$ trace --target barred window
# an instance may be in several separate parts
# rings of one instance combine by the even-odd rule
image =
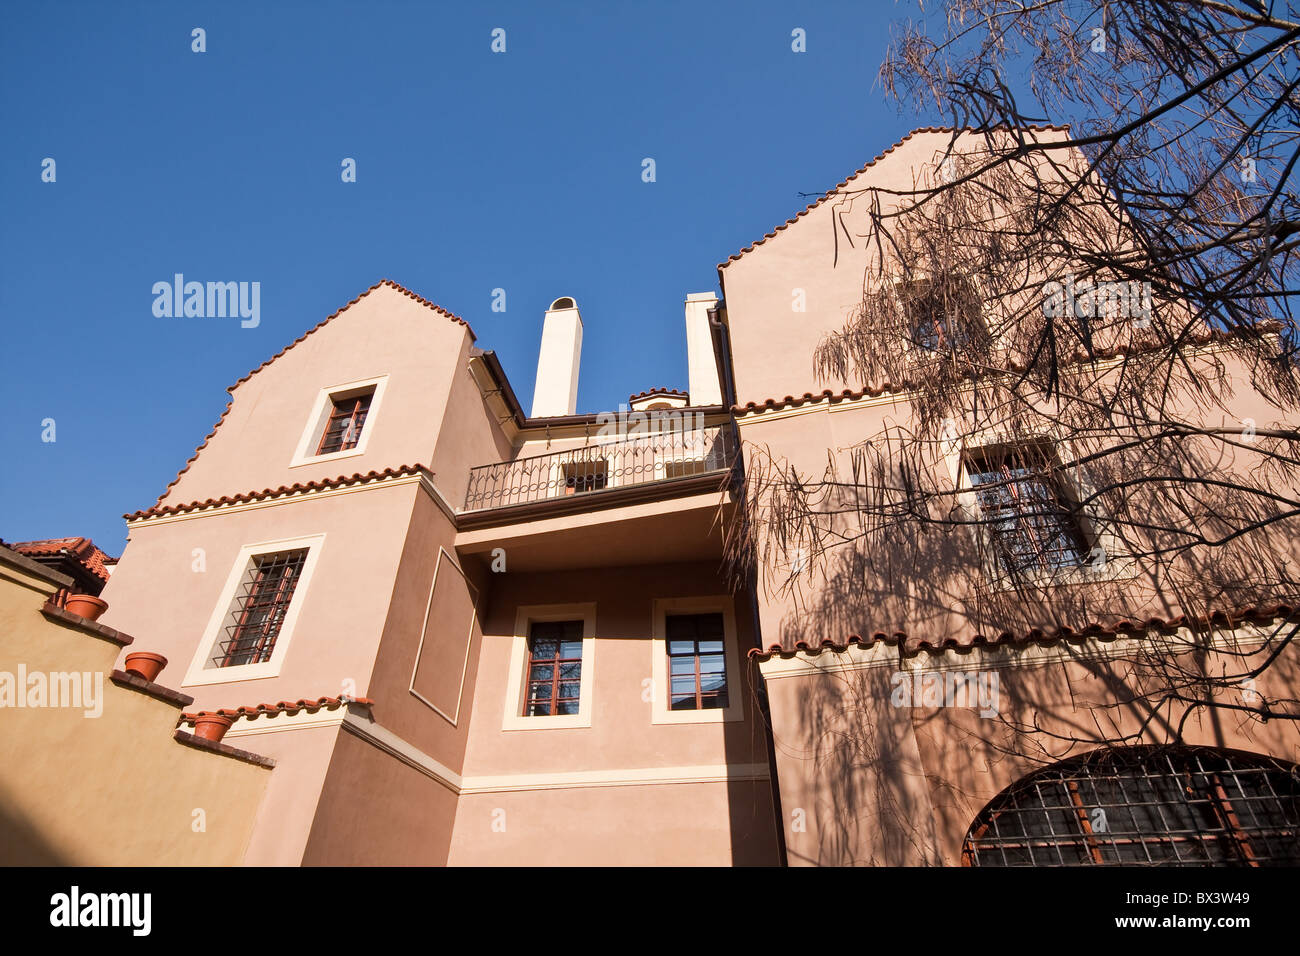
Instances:
[[[728,693],[724,646],[724,622],[722,613],[667,615],[665,625],[670,687],[669,706],[671,710],[725,709],[728,705]]]
[[[226,639],[218,642],[218,652],[212,661],[218,668],[262,663],[270,659],[304,565],[307,549],[256,556],[241,581],[231,613],[234,622],[226,627]]]
[[[1300,862],[1300,766],[1265,757],[1208,748],[1132,747],[1100,751],[1032,773],[994,799],[970,827],[962,854],[965,866],[1131,865],[1190,866],[1216,865],[1243,866],[1294,865]]]
[[[320,455],[349,450],[357,446],[370,407],[374,390],[351,397],[333,399],[332,409],[321,438],[316,454]]]
[[[966,458],[966,471],[983,516],[993,538],[1002,566],[1012,573],[1030,570],[1054,570],[1082,565],[1090,550],[1076,510],[1045,449],[1034,446],[1022,446],[986,452]]]
[[[531,625],[529,640],[529,658],[524,716],[574,715],[579,714],[584,621],[535,622]]]

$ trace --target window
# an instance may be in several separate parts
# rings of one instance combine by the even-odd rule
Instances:
[[[217,684],[279,675],[310,592],[311,581],[325,545],[326,534],[319,534],[246,544],[236,554],[219,560],[233,559],[221,591],[210,596],[215,600],[201,638],[197,641],[181,686]],[[217,557],[209,552],[209,563]]]
[[[367,392],[356,396],[334,399],[332,410],[323,433],[316,454],[321,455],[350,450],[358,445],[363,427],[370,407],[373,392]]]
[[[899,295],[907,323],[908,334],[912,343],[919,348],[932,352],[975,345],[982,330],[978,302],[969,286],[961,282],[949,282],[947,287],[940,289],[929,279],[910,280],[902,284]]]
[[[971,826],[962,852],[965,866],[1131,865],[1225,865],[1248,866],[1300,864],[1300,767],[1259,756],[1206,748],[1131,747],[1100,751],[1032,773],[994,799]]]
[[[535,622],[531,627],[528,645],[529,655],[525,716],[577,715],[580,709],[584,621],[567,621]]]
[[[1069,499],[1054,463],[1045,449],[1035,446],[1022,446],[988,451],[966,458],[966,473],[1004,569],[1012,573],[1039,570],[1053,571],[1082,565],[1090,550],[1078,519],[1077,508]]]
[[[264,663],[271,657],[306,559],[306,549],[256,557],[241,583],[232,614],[236,622],[226,627],[227,638],[218,643],[218,653],[212,662],[219,667]]]
[[[722,613],[684,615],[669,615],[666,620],[666,642],[669,661],[669,705],[671,710],[700,710],[725,708],[729,704],[725,655],[725,634]]]
[[[335,459],[357,456],[365,453],[380,416],[380,411],[388,376],[382,375],[373,378],[328,386],[318,390],[289,467],[301,467]]]
[[[502,729],[506,731],[537,731],[591,727],[594,707],[596,605],[592,603],[517,606],[510,653],[509,680],[504,701]]]
[[[744,695],[739,688],[742,679],[739,658],[741,641],[737,633],[733,598],[730,594],[656,599],[651,608],[652,629],[650,670],[652,681],[651,719],[653,724],[720,723],[744,720]]]
[[[604,489],[607,485],[607,462],[603,459],[572,462],[564,465],[565,495],[581,493]]]
[[[669,460],[662,462],[662,476],[666,479],[686,477],[698,474],[703,474],[718,466],[714,466],[704,458],[696,459],[682,458],[684,459]]]

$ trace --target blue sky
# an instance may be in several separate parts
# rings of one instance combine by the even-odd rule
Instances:
[[[151,505],[226,407],[226,387],[383,276],[393,279],[469,320],[482,347],[496,350],[522,400],[530,401],[543,309],[558,295],[576,296],[586,322],[578,410],[610,409],[644,387],[686,385],[683,303],[686,293],[716,290],[716,264],[805,206],[799,192],[825,191],[910,129],[942,119],[901,113],[875,82],[892,22],[915,13],[912,3],[538,3],[459,5],[409,2],[10,3],[0,33],[0,309],[4,412],[0,419],[0,536],[7,541],[85,534],[115,555],[126,541],[122,513]],[[179,272],[192,279],[261,282],[261,325],[242,329],[237,319],[155,318],[151,287]],[[343,157],[357,160],[357,182],[340,182]],[[491,30],[506,29],[506,54],[491,53]],[[791,52],[791,30],[806,29],[807,53]],[[494,288],[506,289],[507,312],[490,311]],[[194,27],[206,30],[206,53],[191,52]],[[645,156],[656,162],[656,183],[640,179]],[[41,182],[44,158],[55,159],[56,182]],[[53,418],[56,441],[42,442],[42,420]]]

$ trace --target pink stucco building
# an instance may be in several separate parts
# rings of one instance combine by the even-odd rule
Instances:
[[[1040,766],[1016,753],[1025,742],[1010,730],[982,725],[978,708],[898,706],[893,694],[899,669],[1002,673],[1002,707],[1024,706],[1067,726],[1083,713],[1076,686],[1111,695],[1105,663],[1124,644],[1179,631],[1178,617],[1157,600],[1140,622],[1078,621],[1068,641],[1053,614],[999,640],[975,639],[959,614],[849,622],[828,612],[815,594],[796,606],[760,578],[738,589],[723,571],[724,541],[737,518],[747,454],[760,447],[811,468],[909,411],[905,389],[814,380],[810,352],[861,300],[868,243],[835,246],[839,196],[866,183],[908,183],[948,140],[947,131],[913,133],[818,202],[719,267],[720,290],[684,299],[688,387],[637,393],[621,416],[575,409],[584,317],[573,298],[557,298],[545,313],[535,393],[527,409],[465,320],[389,280],[376,284],[232,385],[227,410],[154,505],[128,516],[129,542],[101,596],[110,604],[102,622],[170,661],[157,681],[193,698],[182,719],[220,711],[234,719],[222,743],[274,761],[241,858],[245,864],[659,864],[738,865],[998,862],[1029,850],[1037,821],[979,854],[982,836],[1021,813],[1060,814],[1077,832],[1047,841],[1051,851],[1102,863],[1135,847],[1149,855],[1238,841],[1255,860],[1295,859],[1297,792],[1275,762],[1300,758],[1289,723],[1193,721],[1174,771],[1193,774],[1219,813],[1201,834],[1152,832],[1102,847],[1085,802],[1027,808],[997,802]],[[1123,772],[1075,768],[1078,748],[1048,770],[1063,795],[1123,780]],[[1294,613],[1281,600],[1230,624],[1242,640]],[[1267,423],[1283,414],[1243,386],[1235,414]],[[1260,683],[1265,694],[1295,680],[1293,654]],[[1169,743],[1154,731],[1137,731],[1133,746]],[[1123,800],[1094,798],[1117,819]]]

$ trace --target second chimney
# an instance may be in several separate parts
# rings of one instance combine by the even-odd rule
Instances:
[[[712,293],[695,293],[687,296],[685,303],[688,369],[688,390],[692,407],[722,404],[722,391],[720,377],[715,355],[708,311],[717,306],[719,299]]]
[[[531,413],[531,417],[547,417],[573,415],[576,411],[576,404],[583,325],[576,301],[570,297],[562,297],[555,300],[545,314]]]

